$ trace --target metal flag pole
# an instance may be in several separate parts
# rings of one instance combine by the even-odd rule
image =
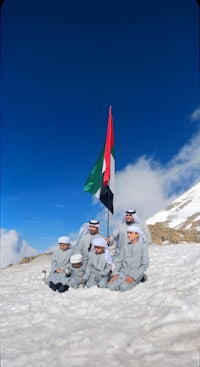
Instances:
[[[107,190],[107,202],[108,200],[107,205],[108,203],[107,207],[107,237],[109,237],[109,222],[110,218],[109,214],[109,210],[108,208],[110,208],[110,199],[109,190],[109,186],[110,180],[109,180],[107,188],[108,192]]]
[[[109,211],[107,208],[107,237],[109,237]]]

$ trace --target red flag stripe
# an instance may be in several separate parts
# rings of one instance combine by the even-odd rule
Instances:
[[[111,150],[114,146],[114,136],[113,123],[112,112],[112,108],[110,105],[109,112],[108,123],[106,139],[105,148],[104,158],[105,168],[103,179],[103,182],[106,187],[107,185],[108,187],[110,178],[111,162]]]

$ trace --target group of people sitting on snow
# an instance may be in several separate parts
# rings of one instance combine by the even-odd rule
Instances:
[[[148,251],[148,244],[150,240],[149,234],[144,231],[135,210],[129,209],[125,214],[122,221],[118,227],[109,238],[105,238],[100,234],[99,220],[91,220],[83,225],[80,230],[76,245],[72,249],[70,245],[70,240],[68,236],[61,236],[58,240],[59,247],[53,252],[51,262],[51,270],[46,280],[46,282],[53,291],[63,292],[67,291],[69,287],[76,288],[97,286],[101,288],[108,288],[112,291],[120,290],[124,292],[130,290],[140,282],[144,282],[147,278],[145,272],[149,264]]]

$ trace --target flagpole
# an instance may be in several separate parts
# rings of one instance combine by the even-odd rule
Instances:
[[[109,237],[109,210],[107,210],[107,237]]]
[[[109,222],[110,218],[109,209],[108,208],[110,208],[110,197],[108,194],[107,198],[108,202],[107,201],[107,237],[109,237]],[[109,189],[110,180],[108,182],[108,187]]]

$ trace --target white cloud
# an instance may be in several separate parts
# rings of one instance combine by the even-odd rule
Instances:
[[[200,120],[200,108],[197,109],[192,113],[190,117],[191,119],[191,121],[195,121]]]
[[[16,231],[12,229],[12,230],[1,229],[1,268],[3,268],[9,265],[10,264],[14,264],[20,261],[23,257],[36,255],[37,251],[33,248],[28,245],[25,240],[22,239]]]
[[[185,146],[183,146],[175,157],[169,162],[167,172],[167,178],[169,182],[168,186],[173,186],[173,184],[176,184],[182,188],[183,193],[189,183],[194,184],[200,181],[200,131],[198,131]]]
[[[115,212],[123,211],[129,208],[135,209],[138,213],[140,217],[144,219],[149,217],[155,209],[155,208],[159,207],[161,202],[165,206],[166,202],[163,197],[162,180],[162,167],[146,157],[140,157],[135,164],[130,164],[123,170],[117,173],[116,175]]]
[[[198,131],[185,146],[183,146],[167,165],[163,165],[145,156],[141,157],[133,164],[127,165],[123,170],[116,172],[114,206],[115,212],[114,216],[110,216],[110,224],[112,227],[117,225],[121,219],[126,209],[132,208],[136,210],[141,220],[144,221],[162,209],[163,209],[180,195],[189,189],[194,185],[200,181],[200,131]],[[104,211],[104,219],[106,222],[107,211]]]

